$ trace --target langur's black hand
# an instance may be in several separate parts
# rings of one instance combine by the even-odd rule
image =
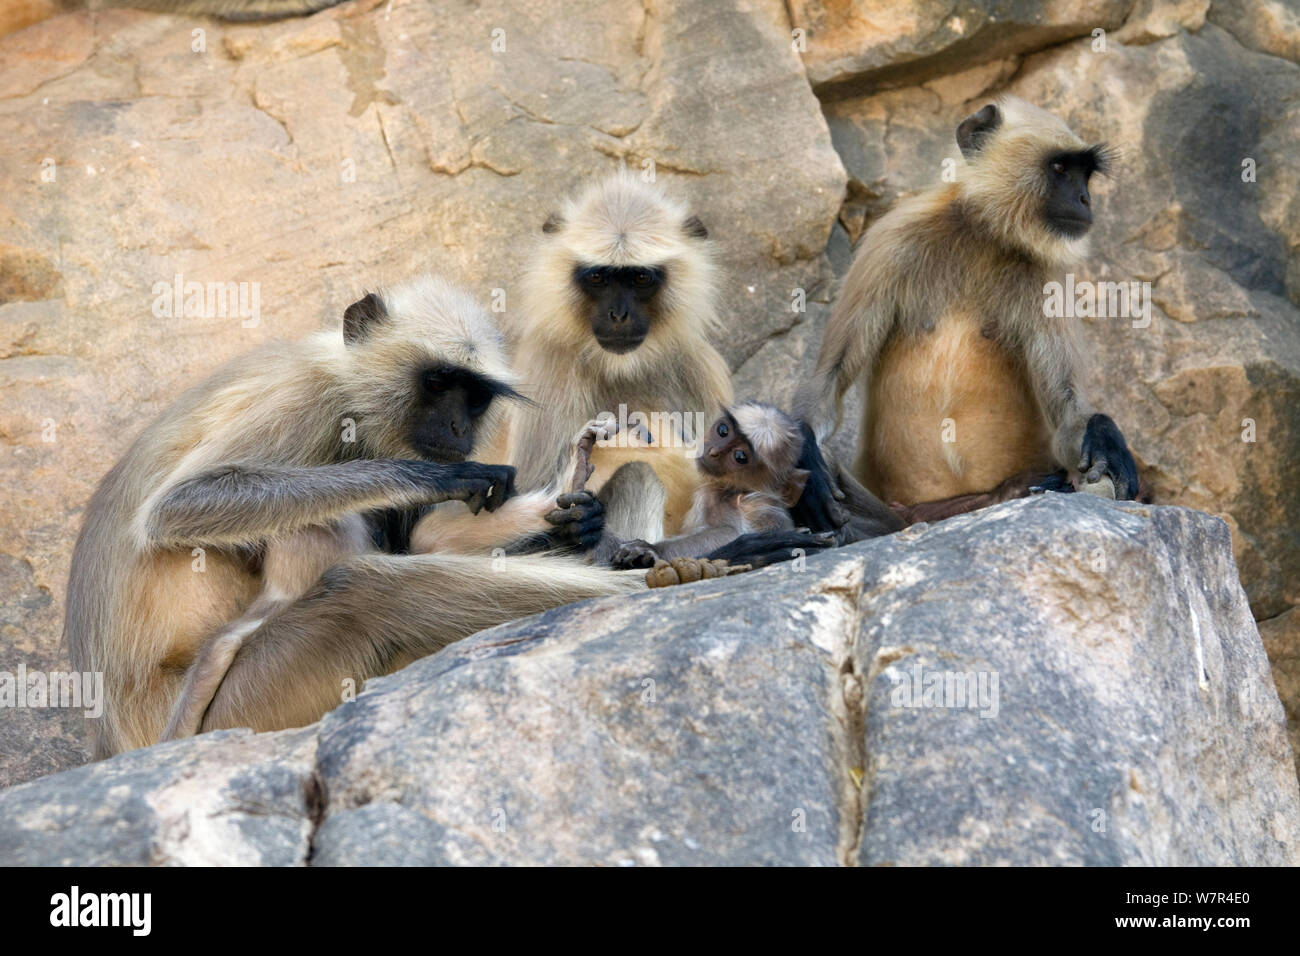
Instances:
[[[849,521],[849,514],[835,502],[844,497],[835,482],[818,445],[814,430],[805,422],[800,422],[803,443],[797,467],[809,472],[802,494],[790,512],[791,517],[798,524],[819,532],[837,531]]]
[[[604,507],[601,501],[590,493],[586,491],[562,494],[557,499],[557,508],[545,515],[546,521],[552,525],[554,530],[546,532],[546,537],[553,548],[588,551],[598,543],[604,529]]]
[[[441,466],[446,498],[463,500],[472,513],[476,514],[481,510],[494,511],[514,494],[515,469],[510,466],[480,464],[476,462],[462,462]]]
[[[659,556],[652,544],[640,539],[633,539],[622,543],[611,559],[611,566],[618,569],[652,568]]]
[[[1116,500],[1133,500],[1137,495],[1139,488],[1137,466],[1119,429],[1107,415],[1095,414],[1087,422],[1078,468],[1084,482],[1096,482],[1105,474],[1113,482]]]

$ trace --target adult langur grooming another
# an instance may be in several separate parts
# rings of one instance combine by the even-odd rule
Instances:
[[[955,181],[899,203],[866,232],[834,305],[813,382],[796,407],[816,423],[820,438],[837,426],[845,391],[861,380],[866,398],[854,473],[881,499],[906,505],[990,492],[1015,475],[1041,475],[1024,486],[1046,483],[1062,468],[1084,488],[1131,500],[1139,492],[1136,466],[1118,427],[1081,395],[1073,320],[1044,317],[1044,287],[1082,258],[1093,215],[1089,178],[1107,167],[1107,148],[1084,143],[1057,118],[1019,99],[1005,98],[978,111],[957,126],[957,141],[966,160]]]
[[[634,590],[644,585],[629,577],[559,558],[494,559],[467,555],[393,555],[370,552],[359,516],[380,509],[410,509],[455,498],[473,511],[499,509],[513,492],[514,469],[466,461],[491,439],[515,390],[497,329],[472,296],[431,277],[363,298],[345,313],[342,332],[320,333],[297,343],[269,345],[235,360],[186,393],[143,432],[93,494],[72,560],[65,633],[75,668],[105,674],[105,714],[90,727],[92,752],[98,758],[157,741],[187,682],[202,712],[200,729],[242,726],[268,730],[308,724],[339,703],[345,683],[387,673],[482,628],[581,598]],[[193,709],[180,708],[174,735],[192,730]]]

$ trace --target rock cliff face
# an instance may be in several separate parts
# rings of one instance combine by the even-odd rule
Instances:
[[[1280,705],[1243,591],[1235,580],[1228,530],[1220,520],[1177,507],[1121,506],[1082,496],[1037,498],[753,574],[569,607],[480,633],[367,688],[313,727],[262,736],[227,731],[151,748],[0,791],[0,858],[18,863],[536,864],[1300,864],[1300,802]]]
[[[1094,253],[1081,278],[1151,283],[1150,325],[1119,319],[1085,319],[1096,399],[1124,428],[1161,501],[1219,514],[1226,521],[1237,566],[1300,742],[1297,681],[1300,496],[1290,479],[1300,448],[1300,17],[1280,0],[901,3],[755,0],[644,3],[492,0],[452,11],[434,3],[357,1],[304,19],[251,26],[125,10],[53,16],[0,38],[0,444],[0,481],[11,491],[0,507],[0,670],[65,667],[60,631],[68,556],[91,488],[153,413],[217,363],[258,343],[336,324],[343,308],[368,286],[429,268],[455,275],[485,298],[504,289],[507,326],[531,238],[559,197],[623,161],[683,191],[712,231],[727,269],[725,351],[741,392],[782,402],[813,363],[836,277],[848,264],[852,241],[898,197],[938,182],[958,120],[997,92],[1014,92],[1061,114],[1084,135],[1118,145],[1122,163],[1099,187]],[[0,710],[0,784],[24,780],[83,762],[79,715],[57,710]],[[156,284],[189,281],[248,284],[247,315],[158,315]],[[36,20],[55,5],[29,2],[0,31]],[[1074,639],[1100,622],[1081,614]],[[792,311],[797,289],[807,292],[807,311]]]

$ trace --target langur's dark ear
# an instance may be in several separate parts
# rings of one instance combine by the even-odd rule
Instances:
[[[1003,119],[1002,113],[996,105],[989,104],[960,123],[956,131],[956,140],[964,156],[969,159],[981,149],[989,137],[1001,126]]]
[[[564,221],[559,213],[551,213],[544,222],[542,226],[543,233],[550,234],[557,232],[564,225]]]
[[[694,238],[703,239],[708,237],[708,232],[705,226],[697,216],[692,216],[685,220],[683,227],[685,234],[689,237]]]
[[[363,298],[347,307],[344,314],[343,333],[346,344],[353,344],[364,339],[372,327],[386,319],[387,313],[384,303],[375,293],[369,293]]]
[[[780,493],[781,501],[789,508],[793,508],[797,503],[802,495],[805,486],[812,472],[804,469],[795,469],[791,473]]]

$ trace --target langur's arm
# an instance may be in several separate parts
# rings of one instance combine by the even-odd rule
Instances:
[[[789,516],[795,525],[808,528],[815,532],[838,531],[848,520],[848,515],[836,502],[844,499],[844,494],[839,489],[819,446],[815,433],[807,422],[801,421],[800,426],[803,444],[796,467],[809,472],[799,499],[789,511]]]
[[[787,509],[767,495],[745,495],[739,497],[734,513],[735,520],[714,525],[691,533],[678,535],[652,544],[639,540],[624,542],[611,563],[618,567],[651,567],[657,559],[669,560],[679,557],[701,558],[735,541],[748,533],[786,532],[795,530],[795,523]]]
[[[1023,347],[1029,379],[1045,418],[1053,433],[1052,452],[1057,464],[1066,469],[1077,468],[1087,421],[1095,413],[1078,388],[1076,361],[1073,349],[1068,341],[1054,330],[1038,328],[1031,333]]]
[[[513,493],[513,468],[469,462],[445,465],[421,460],[384,459],[351,461],[322,466],[295,468],[231,465],[211,469],[176,483],[158,498],[145,516],[145,529],[152,546],[174,547],[200,543],[223,545],[251,544],[340,518],[347,514],[383,508],[403,508],[453,499],[465,501],[471,509],[494,509]]]
[[[850,519],[841,532],[841,543],[845,544],[893,533],[904,527],[904,522],[897,513],[878,499],[853,476],[848,469],[842,468],[833,458],[829,466],[842,495],[841,506],[848,514]]]
[[[1040,329],[1034,333],[1025,348],[1029,376],[1043,412],[1053,431],[1052,452],[1057,464],[1070,471],[1080,473],[1083,484],[1096,483],[1103,476],[1111,478],[1117,499],[1132,500],[1139,492],[1137,468],[1123,435],[1112,419],[1096,411],[1078,389],[1077,361],[1072,343],[1065,337]]]
[[[823,439],[840,427],[843,397],[856,381],[864,381],[864,396],[869,393],[867,378],[894,329],[896,306],[893,290],[895,275],[883,257],[869,253],[855,259],[835,302],[827,325],[813,378],[801,391],[794,404],[796,416],[812,424],[819,438]]]
[[[742,534],[741,530],[728,524],[704,529],[692,533],[675,536],[653,544],[652,548],[659,557],[667,560],[676,557],[700,557],[734,540]]]

